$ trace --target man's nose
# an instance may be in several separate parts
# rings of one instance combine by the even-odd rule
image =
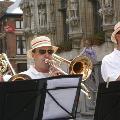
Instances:
[[[47,58],[50,56],[47,51],[44,56]]]

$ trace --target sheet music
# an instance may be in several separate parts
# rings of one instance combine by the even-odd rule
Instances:
[[[76,94],[77,88],[69,88],[67,89],[51,90],[49,91],[60,104],[61,105],[68,111],[71,113],[72,113],[72,110]],[[45,103],[43,115],[43,120],[47,119],[58,118],[62,117],[66,117],[71,116],[59,106],[58,106],[52,98],[47,94],[46,93],[46,98]],[[77,87],[79,82],[79,78],[59,78],[61,79],[48,80],[48,84],[47,89],[50,89],[58,87],[66,87],[75,86]]]

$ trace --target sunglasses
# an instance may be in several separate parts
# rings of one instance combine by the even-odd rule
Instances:
[[[51,55],[54,53],[54,50],[44,50],[40,49],[39,52],[39,54],[44,55],[42,54],[46,54],[46,52]]]
[[[115,34],[120,34],[120,31],[119,31]]]

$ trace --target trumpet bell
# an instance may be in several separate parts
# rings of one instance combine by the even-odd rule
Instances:
[[[4,75],[8,74],[9,70],[10,71],[12,75],[10,76],[12,76],[8,81],[22,80],[30,80],[31,78],[31,77],[25,74],[16,74],[16,73],[13,68],[10,62],[9,61],[9,60],[6,54],[5,53],[1,53],[3,54],[0,54],[0,74],[4,76]]]
[[[9,80],[10,81],[23,80],[31,80],[31,77],[25,74],[15,74],[17,75],[13,75]]]
[[[72,74],[82,74],[83,76],[83,81],[85,81],[90,75],[92,71],[93,65],[92,66],[92,61],[86,56],[78,56],[72,60],[70,65],[69,68],[69,73]]]

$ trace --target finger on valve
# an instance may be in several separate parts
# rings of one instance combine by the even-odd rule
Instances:
[[[51,77],[54,76],[64,75],[59,71],[51,71],[50,74]]]

